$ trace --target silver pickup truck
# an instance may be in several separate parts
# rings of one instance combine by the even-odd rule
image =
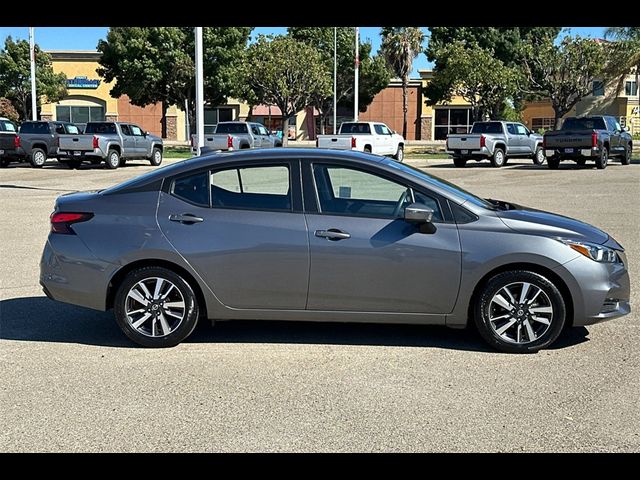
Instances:
[[[78,168],[85,159],[93,164],[98,164],[104,161],[108,169],[114,169],[124,165],[127,160],[134,159],[145,159],[150,161],[151,165],[156,166],[161,165],[163,152],[163,142],[161,138],[144,131],[136,125],[122,122],[88,122],[82,135],[59,135],[58,162],[67,163],[73,168]]]
[[[474,122],[470,134],[448,134],[446,148],[448,154],[452,156],[456,167],[464,167],[469,159],[479,160],[489,159],[494,167],[500,167],[506,164],[507,160],[512,157],[529,158],[533,159],[534,164],[539,165],[543,164],[545,160],[545,153],[542,145],[543,137],[530,131],[522,123],[499,121],[489,121],[485,122]]]
[[[215,133],[204,135],[204,144],[202,148],[202,154],[211,151],[220,151],[261,148],[282,147],[282,140],[278,137],[270,133],[262,124],[254,122],[230,121],[218,123],[215,128]],[[193,134],[191,144],[193,153],[197,153],[197,137]]]

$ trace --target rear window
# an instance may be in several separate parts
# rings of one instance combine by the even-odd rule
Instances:
[[[247,133],[247,125],[239,123],[219,123],[216,129],[216,133],[227,134],[240,134]]]
[[[564,122],[561,129],[564,130],[592,130],[597,129],[606,130],[606,126],[603,118],[567,118]]]
[[[489,134],[498,134],[503,133],[502,128],[502,124],[499,122],[482,122],[480,123],[474,123],[472,128],[471,133],[476,134],[480,134],[484,133]]]
[[[366,123],[344,123],[341,125],[340,134],[371,134],[370,124]]]
[[[24,122],[20,128],[19,133],[26,134],[49,134],[50,132],[49,128],[49,124],[45,122]]]
[[[80,132],[79,128],[75,125],[71,124],[66,124],[65,126],[68,134],[79,134]]]
[[[12,122],[5,120],[0,120],[0,131],[6,131],[13,132],[17,131],[15,126]]]
[[[89,134],[117,134],[115,123],[87,123],[84,133]]]

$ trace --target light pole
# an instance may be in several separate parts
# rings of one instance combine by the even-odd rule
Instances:
[[[204,142],[204,110],[203,87],[203,36],[202,27],[195,27],[195,50],[196,70],[195,74],[196,86],[196,127],[197,149],[197,155],[200,155]]]
[[[355,27],[355,72],[354,95],[354,121],[358,122],[359,104],[359,55],[359,27]]]
[[[31,88],[32,114],[32,120],[37,120],[37,108],[36,85],[36,75],[35,54],[34,31],[34,27],[29,27],[29,34],[30,56],[30,66]]]
[[[334,71],[333,100],[333,133],[335,136],[336,132],[337,112],[337,105],[337,27],[334,27]]]

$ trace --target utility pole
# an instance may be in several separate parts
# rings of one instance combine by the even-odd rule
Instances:
[[[333,100],[333,133],[335,136],[336,132],[337,112],[337,105],[337,27],[334,27],[334,71]]]
[[[354,121],[358,122],[359,106],[359,49],[359,27],[355,27],[355,73],[354,96]]]
[[[190,144],[192,139],[190,131],[189,114],[189,108],[188,99],[185,98],[184,104],[185,112],[185,125],[186,135],[186,139]]]
[[[35,54],[34,31],[34,27],[29,27],[29,34],[30,56],[30,66],[31,88],[32,112],[32,120],[37,120],[37,108],[36,85],[36,75]]]
[[[202,27],[195,27],[195,50],[196,70],[195,74],[196,86],[196,127],[197,149],[197,155],[201,155],[201,150],[204,144],[204,113],[203,70],[203,31]]]

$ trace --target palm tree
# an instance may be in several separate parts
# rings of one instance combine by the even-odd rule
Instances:
[[[403,137],[406,138],[407,132],[408,90],[409,76],[412,70],[413,61],[422,50],[422,44],[424,40],[424,33],[420,28],[414,27],[383,27],[381,31],[382,41],[380,49],[384,57],[396,76],[401,79],[403,92]]]
[[[640,74],[640,27],[609,27],[605,33],[605,38],[612,38],[618,40],[613,47],[613,54],[606,71],[617,83],[616,87],[616,91],[620,91],[629,72],[635,70],[635,76],[636,92],[638,95],[638,103],[640,107],[640,84],[639,80]]]

